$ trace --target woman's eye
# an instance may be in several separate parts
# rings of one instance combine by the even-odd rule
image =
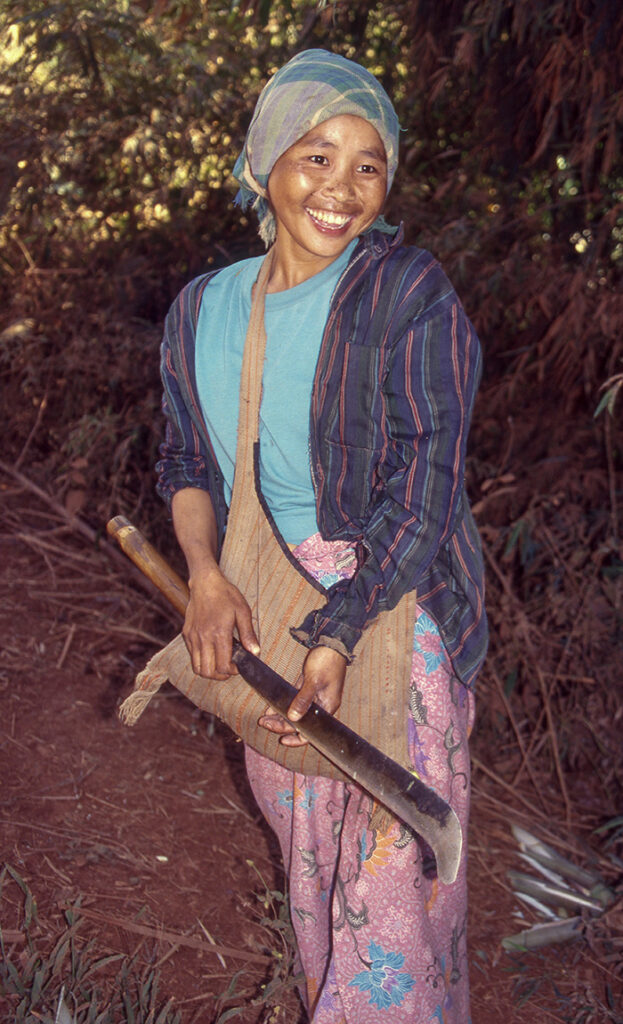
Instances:
[[[311,162],[323,165],[327,163],[327,159],[324,155],[320,154],[312,154],[309,158]]]
[[[360,166],[359,170],[367,174],[377,174],[377,168],[372,165],[367,165],[365,164]]]

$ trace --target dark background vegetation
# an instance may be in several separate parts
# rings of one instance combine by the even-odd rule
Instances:
[[[442,261],[482,339],[486,367],[471,437],[468,483],[487,556],[492,644],[483,678],[474,763],[512,800],[516,794],[583,855],[606,858],[611,881],[620,876],[623,778],[621,676],[622,553],[620,531],[623,352],[623,79],[623,7],[618,0],[406,0],[402,2],[287,0],[60,0],[5,0],[0,17],[0,388],[4,426],[3,458],[98,531],[117,512],[130,516],[175,560],[170,526],[154,495],[153,469],[161,427],[157,352],[162,318],[177,290],[195,274],[262,250],[252,223],[232,208],[231,170],[260,88],[272,71],[300,49],[319,45],[357,60],[378,75],[394,99],[403,129],[401,166],[385,215],[392,222],[404,221],[408,239],[429,249]]]

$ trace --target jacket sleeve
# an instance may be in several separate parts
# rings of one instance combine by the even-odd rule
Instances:
[[[395,606],[403,594],[418,587],[442,549],[449,543],[463,515],[465,450],[472,409],[482,367],[479,341],[454,292],[429,314],[410,322],[391,351],[383,386],[387,455],[378,468],[381,479],[378,499],[369,507],[361,540],[366,554],[354,578],[331,589],[326,607],[309,615],[295,635],[309,647],[322,642],[351,656],[365,626],[382,611]]]
[[[158,475],[157,491],[169,506],[175,492],[190,486],[209,491],[208,456],[205,444],[193,422],[187,406],[190,382],[181,380],[187,366],[187,358],[194,358],[194,337],[190,339],[189,332],[193,333],[188,311],[189,291],[188,286],[175,300],[166,319],[161,351],[160,369],[163,386],[162,408],[166,419],[165,438],[159,449],[160,458],[155,467]],[[180,352],[180,358],[174,361],[173,350]]]

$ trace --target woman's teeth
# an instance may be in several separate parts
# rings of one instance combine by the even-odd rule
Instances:
[[[324,224],[337,227],[342,227],[346,225],[351,218],[350,216],[334,212],[312,209],[307,209],[308,214],[321,223]]]

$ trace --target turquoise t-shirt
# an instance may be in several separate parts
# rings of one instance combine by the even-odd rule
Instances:
[[[266,295],[265,324],[267,337],[260,414],[260,479],[262,491],[279,530],[288,544],[297,544],[317,531],[315,500],[310,470],[309,441],[310,399],[318,354],[333,292],[356,243],[352,242],[340,256],[325,269],[294,288]],[[237,436],[240,375],[245,338],[251,307],[251,292],[264,256],[242,261],[219,272],[205,289],[198,318],[195,357],[197,384],[203,413],[225,483],[226,500],[230,500],[234,474]]]

